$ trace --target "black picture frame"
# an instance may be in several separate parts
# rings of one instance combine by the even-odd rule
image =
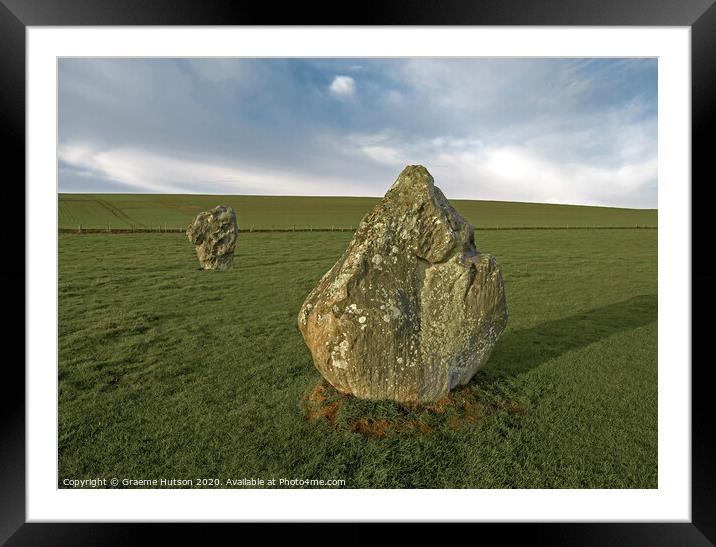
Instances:
[[[709,270],[710,226],[705,220],[714,182],[710,138],[716,131],[716,0],[582,0],[546,1],[524,0],[435,0],[363,1],[350,10],[340,3],[331,8],[318,4],[283,4],[280,9],[266,3],[231,3],[225,0],[208,1],[172,0],[0,0],[0,131],[4,137],[5,191],[15,192],[12,210],[4,213],[6,225],[14,226],[12,255],[0,274],[7,300],[15,299],[12,318],[2,330],[6,348],[18,347],[25,334],[25,309],[26,273],[23,259],[18,258],[17,228],[32,220],[32,203],[27,203],[18,181],[25,180],[25,34],[27,26],[126,25],[255,25],[259,24],[402,25],[682,26],[691,28],[692,98],[692,265],[692,292],[692,344],[692,519],[690,523],[587,523],[473,524],[467,532],[482,542],[518,537],[533,543],[555,545],[716,545],[716,472],[714,442],[716,431],[712,417],[710,370],[711,359],[695,360],[696,348],[703,347],[710,324],[708,313],[716,303],[713,287],[716,275]],[[24,343],[15,359],[6,356],[0,401],[3,440],[0,444],[0,543],[13,546],[106,545],[140,545],[153,543],[154,536],[167,543],[175,538],[208,544],[216,533],[236,534],[235,524],[149,524],[25,523],[25,400]],[[322,524],[320,534],[344,542],[350,537],[364,544],[375,536],[370,523],[348,533]],[[312,535],[318,532],[303,525],[297,532]],[[424,527],[417,526],[412,533],[425,537]],[[688,367],[691,363],[673,363],[673,366]],[[289,533],[297,533],[295,524]]]

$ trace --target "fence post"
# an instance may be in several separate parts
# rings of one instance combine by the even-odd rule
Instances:
[[[82,226],[83,225],[79,224],[78,231],[78,233],[81,233],[82,231]]]

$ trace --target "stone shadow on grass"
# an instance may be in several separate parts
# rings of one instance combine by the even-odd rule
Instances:
[[[339,393],[323,379],[311,391],[301,395],[300,406],[309,421],[325,420],[334,427],[371,437],[383,437],[394,434],[429,434],[435,431],[457,428],[496,413],[515,417],[527,411],[508,388],[505,392],[501,384],[569,351],[581,348],[615,334],[652,323],[657,320],[657,297],[653,295],[640,295],[627,300],[566,317],[542,323],[533,327],[505,332],[500,339],[486,367],[478,372],[465,386],[458,387],[437,402],[422,404],[403,404],[390,401],[366,401]]]
[[[482,382],[522,374],[569,351],[581,348],[615,334],[649,324],[657,320],[657,295],[640,295],[623,301],[555,320],[545,322],[529,328],[505,332],[499,340],[487,365],[472,381]]]

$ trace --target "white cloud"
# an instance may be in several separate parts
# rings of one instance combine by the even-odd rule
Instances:
[[[341,195],[354,196],[363,194],[362,181],[350,179],[310,174],[303,175],[296,172],[235,165],[222,158],[187,159],[125,147],[103,149],[86,143],[72,143],[58,146],[58,158],[77,172],[91,172],[96,176],[132,186],[143,192],[174,193],[297,195]]]
[[[373,195],[382,195],[405,165],[419,163],[426,166],[449,199],[474,199],[632,207],[656,207],[657,158],[633,159],[609,167],[547,158],[527,146],[503,145],[486,145],[481,140],[459,139],[443,136],[409,143],[384,133],[370,135],[353,135],[336,143],[338,147],[352,150],[359,162],[376,164],[380,176],[352,173],[345,176],[332,176],[235,164],[223,158],[183,158],[126,147],[102,148],[84,143],[65,144],[58,147],[59,159],[78,174],[108,179],[134,187],[141,192],[291,195],[365,195],[367,187],[374,189]]]
[[[359,157],[367,156],[371,160],[380,164],[398,169],[408,163],[405,149],[400,147],[394,147],[390,141],[399,142],[388,133],[376,133],[374,134],[350,134],[339,146],[357,151]]]
[[[329,88],[330,92],[335,96],[343,97],[348,96],[353,96],[355,93],[355,82],[353,78],[349,76],[339,75],[335,76]]]
[[[639,61],[504,59],[459,60],[411,59],[335,61],[235,59],[163,60],[63,60],[60,64],[60,189],[75,187],[104,189],[109,180],[133,186],[138,191],[171,192],[343,195],[382,195],[405,164],[426,165],[448,197],[640,207],[657,207],[657,130],[655,65]],[[352,108],[329,108],[327,94]],[[316,70],[323,74],[322,84],[316,87]]]
[[[406,161],[400,150],[391,147],[383,146],[365,146],[361,149],[368,157],[380,163],[393,166],[405,165]]]
[[[656,193],[649,193],[657,180],[657,162],[655,157],[631,157],[613,165],[596,165],[580,161],[566,162],[548,157],[528,146],[486,144],[477,139],[457,139],[445,136],[411,142],[402,142],[397,138],[381,133],[374,135],[353,135],[345,146],[353,146],[365,159],[394,168],[396,176],[402,165],[417,163],[425,165],[448,198],[534,202],[633,207],[656,207]]]

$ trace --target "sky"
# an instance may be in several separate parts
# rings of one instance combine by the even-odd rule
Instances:
[[[499,59],[491,58],[301,59],[61,59],[59,60],[59,111],[58,182],[60,192],[163,193],[366,196],[383,196],[405,165],[424,164],[448,199],[475,199],[649,208],[657,208],[657,59]]]

